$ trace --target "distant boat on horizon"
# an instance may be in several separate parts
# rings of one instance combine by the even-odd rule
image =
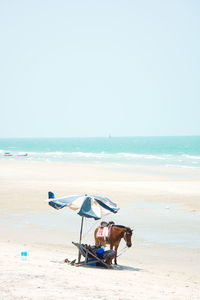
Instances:
[[[28,153],[19,153],[14,156],[28,156]]]
[[[28,153],[19,153],[14,155],[10,152],[6,152],[2,155],[7,156],[28,156]]]
[[[6,152],[5,151],[4,156],[13,156],[13,154],[9,152]]]

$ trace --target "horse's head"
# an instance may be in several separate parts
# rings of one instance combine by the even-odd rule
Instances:
[[[126,226],[126,230],[124,234],[124,239],[126,242],[127,247],[131,247],[132,245],[131,239],[133,230],[131,228],[127,227]]]

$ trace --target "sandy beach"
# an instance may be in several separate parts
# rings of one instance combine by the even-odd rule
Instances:
[[[37,1],[0,1],[1,46],[0,51],[1,80],[0,97],[1,102],[0,135],[0,300],[200,300],[200,96],[199,80],[200,48],[199,36],[200,26],[200,1],[113,1],[65,1]],[[112,266],[78,265],[80,256],[76,243],[95,246],[94,234],[102,221],[114,223],[118,228],[105,228],[108,240],[113,233],[121,230],[122,237],[117,252],[104,253],[103,249],[92,248]]]
[[[200,299],[200,243],[199,239],[200,233],[200,171],[196,169],[150,167],[109,164],[83,164],[8,160],[1,159],[0,164],[0,205],[1,225],[0,236],[1,250],[0,263],[1,267],[0,278],[1,291],[0,299],[112,299],[118,300],[131,299],[175,299],[187,300]],[[47,191],[52,191],[58,196],[89,193],[103,195],[118,203],[120,210],[117,215],[110,215],[107,219],[134,229],[133,240],[133,246],[118,257],[118,266],[110,270],[92,267],[74,267],[63,262],[66,257],[71,260],[77,258],[77,251],[71,242],[79,240],[80,218],[77,214],[66,209],[58,211],[48,206]],[[101,222],[92,220],[86,220],[84,226],[83,242],[94,244],[93,235],[94,229]],[[28,256],[26,261],[22,260],[20,254],[24,247],[28,250]],[[125,246],[126,242],[122,241],[120,250]]]

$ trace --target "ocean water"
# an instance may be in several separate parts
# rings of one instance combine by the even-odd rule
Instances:
[[[14,160],[26,160],[53,161],[79,162],[102,163],[142,165],[191,168],[200,168],[200,136],[178,136],[176,137],[133,137],[89,138],[34,138],[0,139],[0,159]],[[5,157],[4,152],[10,152],[12,156]],[[18,156],[24,153],[28,153],[28,156]]]

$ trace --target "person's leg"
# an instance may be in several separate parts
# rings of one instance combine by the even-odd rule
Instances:
[[[114,259],[115,255],[115,251],[113,250],[108,250],[104,252],[104,254],[105,262],[110,265],[112,264],[112,260]]]

